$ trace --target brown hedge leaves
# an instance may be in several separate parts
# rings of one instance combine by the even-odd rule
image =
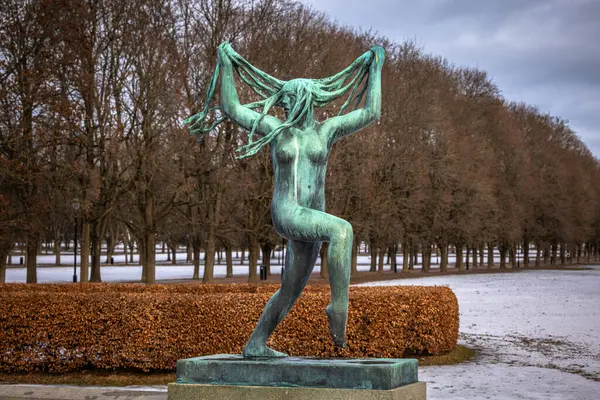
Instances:
[[[142,370],[174,370],[177,359],[220,353],[240,353],[251,333],[269,297],[278,287],[273,285],[159,285],[147,286],[135,284],[21,285],[0,285],[0,371],[9,372],[45,371],[63,372],[87,368],[107,369],[124,368]],[[458,336],[458,303],[452,291],[445,287],[351,287],[348,327],[348,348],[341,351],[335,351],[328,334],[327,320],[324,309],[329,300],[329,288],[325,286],[308,287],[288,316],[278,328],[270,340],[270,345],[291,355],[321,357],[401,357],[407,354],[439,354],[455,348]]]

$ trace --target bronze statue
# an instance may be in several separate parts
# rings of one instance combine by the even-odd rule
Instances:
[[[242,158],[255,154],[268,143],[274,170],[274,193],[272,203],[272,220],[277,233],[288,240],[288,248],[281,288],[271,297],[251,337],[243,351],[244,357],[283,357],[288,356],[266,346],[267,339],[287,314],[305,287],[314,267],[322,242],[329,242],[328,259],[331,302],[326,308],[332,340],[336,346],[345,347],[351,255],[353,243],[352,226],[347,221],[325,212],[325,194],[324,190],[327,162],[333,144],[342,138],[367,126],[381,116],[381,72],[385,54],[383,48],[377,46],[366,52],[342,72],[325,79],[296,79],[281,81],[257,69],[236,53],[229,43],[219,45],[219,60],[208,93],[204,111],[187,120],[191,125],[194,133],[207,133],[227,117],[250,132],[248,143],[238,149]],[[320,122],[315,119],[314,106],[321,107],[346,94],[350,94],[339,115]],[[234,80],[234,70],[264,100],[246,105],[240,103]],[[221,113],[211,126],[205,128],[204,123],[219,74],[221,78]],[[283,107],[286,118],[285,122],[266,113],[274,106]],[[364,106],[343,115],[343,110],[352,102],[359,104],[365,94]],[[262,112],[254,111],[261,106]],[[253,142],[254,135],[260,136]]]

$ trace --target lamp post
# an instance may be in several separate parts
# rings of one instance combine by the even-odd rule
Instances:
[[[73,279],[73,283],[77,283],[77,274],[76,270],[77,264],[77,224],[78,226],[77,219],[78,211],[80,207],[79,199],[75,198],[72,203],[72,205],[74,212],[74,255],[73,266],[74,270]]]

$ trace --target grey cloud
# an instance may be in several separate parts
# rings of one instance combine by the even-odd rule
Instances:
[[[446,0],[435,4],[431,4],[437,2],[429,2],[431,6],[431,11],[428,16],[428,22],[434,22],[446,19],[461,19],[472,18],[479,23],[499,23],[524,9],[527,9],[534,5],[547,2],[543,0],[515,0],[493,1],[469,0]]]
[[[451,63],[479,68],[488,72],[508,100],[523,101],[536,106],[543,112],[549,112],[568,120],[594,154],[600,158],[600,22],[600,0],[423,0],[418,2],[385,0],[304,0],[343,24],[364,29],[369,28],[398,42],[413,38],[427,52],[446,57]]]

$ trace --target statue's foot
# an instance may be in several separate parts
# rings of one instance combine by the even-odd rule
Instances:
[[[329,320],[330,334],[335,346],[342,348],[346,348],[346,331],[347,315],[347,311],[339,312],[334,310],[330,303],[325,310]]]
[[[279,358],[290,357],[286,353],[280,352],[273,349],[265,345],[259,346],[251,346],[247,345],[243,350],[242,354],[244,358],[261,357]]]

